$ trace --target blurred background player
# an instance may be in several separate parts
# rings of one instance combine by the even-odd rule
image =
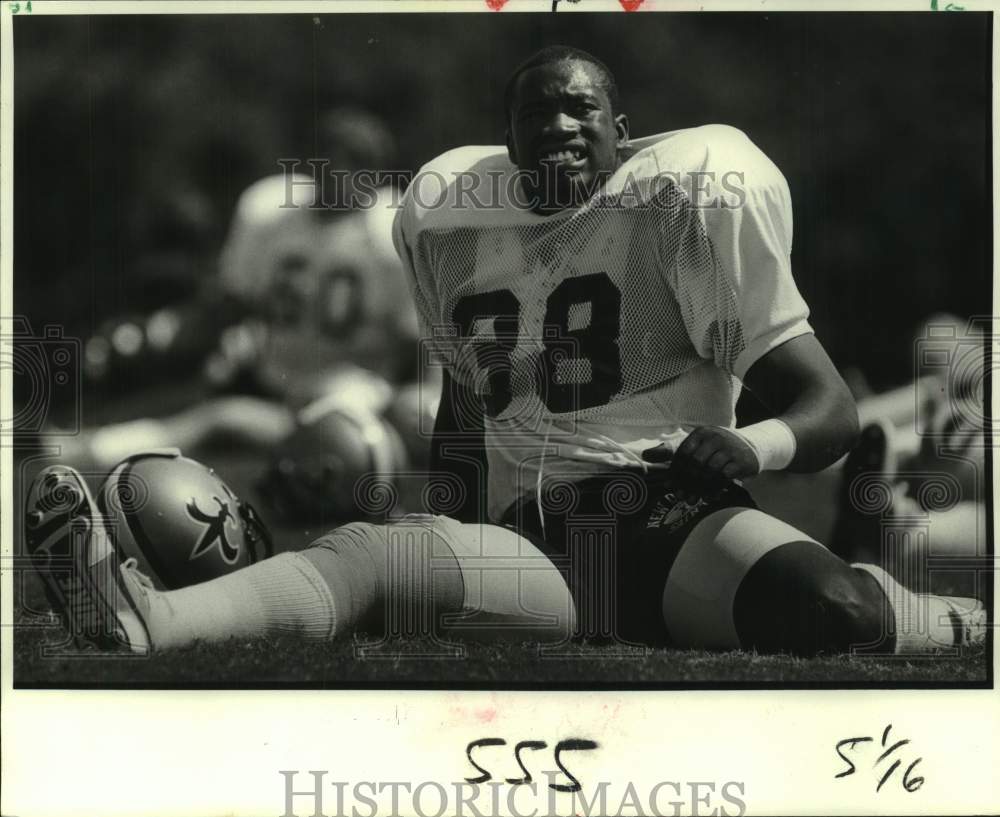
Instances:
[[[435,409],[435,382],[417,383],[419,364],[415,311],[391,237],[395,191],[378,177],[394,164],[395,144],[386,126],[374,115],[356,108],[337,108],[318,120],[317,143],[322,160],[295,164],[295,169],[315,169],[315,177],[293,172],[255,181],[239,198],[219,261],[217,278],[207,285],[203,305],[183,311],[159,310],[147,319],[127,319],[113,324],[87,344],[88,371],[106,378],[124,363],[170,361],[172,349],[184,351],[186,360],[193,357],[185,347],[210,332],[204,325],[216,318],[217,343],[203,363],[205,379],[215,392],[224,392],[167,417],[149,417],[86,430],[77,437],[57,437],[64,462],[102,473],[129,454],[145,449],[174,446],[198,452],[219,443],[268,452],[298,429],[296,412],[319,399],[326,410],[341,408],[368,416],[386,413],[403,426],[402,435],[411,458],[419,463],[423,450],[415,425]],[[406,386],[398,398],[393,389]]]
[[[941,593],[981,594],[987,587],[979,585],[978,572],[986,576],[987,542],[986,489],[985,359],[988,324],[940,312],[922,322],[913,338],[915,379],[911,384],[858,401],[863,430],[858,445],[845,460],[839,479],[836,520],[830,545],[842,558],[881,565],[900,580],[920,589]]]
[[[358,109],[335,109],[318,121],[323,163],[313,163],[317,178],[296,174],[280,174],[257,181],[240,197],[219,266],[223,289],[267,320],[268,336],[258,363],[258,376],[270,386],[304,403],[317,395],[317,375],[347,359],[396,383],[415,379],[417,364],[414,348],[418,336],[416,318],[402,269],[392,245],[391,230],[396,192],[378,177],[394,166],[395,146],[390,133],[380,119]]]

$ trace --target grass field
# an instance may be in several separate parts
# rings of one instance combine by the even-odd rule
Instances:
[[[321,644],[272,639],[234,642],[224,646],[200,646],[177,652],[149,657],[113,657],[92,655],[44,655],[63,636],[59,626],[36,626],[15,631],[15,678],[17,686],[127,686],[265,687],[286,685],[315,687],[422,686],[470,687],[619,687],[778,686],[913,685],[928,686],[983,685],[987,680],[987,652],[980,648],[961,657],[910,659],[834,656],[805,659],[783,656],[659,649],[642,656],[617,657],[609,647],[580,647],[581,657],[539,655],[538,647],[510,644],[466,645],[463,657],[416,658],[413,653],[421,648],[432,650],[435,644],[386,645],[384,658],[358,657],[355,652],[361,641]]]
[[[911,658],[856,656],[823,656],[806,660],[790,656],[656,649],[623,655],[612,646],[574,645],[563,648],[574,653],[542,652],[536,644],[436,644],[428,640],[382,644],[360,638],[336,643],[306,643],[289,639],[243,640],[146,657],[111,656],[79,652],[64,644],[66,633],[45,610],[47,606],[39,579],[27,570],[18,573],[15,590],[15,684],[21,687],[128,686],[261,687],[281,686],[336,687],[403,686],[572,688],[599,687],[798,686],[816,687],[865,685],[980,686],[989,681],[989,652],[979,648],[960,656]]]
[[[717,685],[727,686],[984,685],[989,679],[989,652],[980,648],[962,656],[902,660],[894,657],[829,656],[809,659],[781,656],[656,649],[643,654],[617,655],[614,648],[601,646],[572,647],[580,655],[540,654],[537,645],[468,645],[444,649],[428,642],[387,645],[375,656],[358,656],[362,641],[321,644],[279,640],[236,641],[223,646],[202,646],[149,658],[69,654],[58,646],[66,635],[50,617],[39,580],[23,560],[16,560],[14,669],[17,686],[191,686],[214,687],[292,685],[317,686],[508,686],[557,688],[561,686],[654,687]],[[832,521],[835,478],[824,474],[762,482],[751,488],[761,506],[823,541]],[[215,468],[239,495],[257,502],[253,482],[263,463],[259,456],[224,450],[197,455]],[[269,519],[278,550],[299,549],[324,531],[282,527]],[[49,458],[27,463],[15,478],[14,531],[19,531],[23,492],[34,470],[57,459]],[[117,405],[102,422],[140,410],[142,406]],[[420,651],[453,653],[434,657],[416,657]],[[87,475],[95,488],[101,475]]]

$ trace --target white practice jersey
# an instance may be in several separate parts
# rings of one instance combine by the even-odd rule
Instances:
[[[459,382],[480,393],[485,405],[491,515],[496,519],[521,496],[535,492],[542,473],[576,480],[611,467],[645,467],[640,452],[661,443],[678,444],[695,425],[733,426],[741,379],[757,359],[777,346],[810,330],[807,307],[793,280],[791,270],[792,217],[788,185],[779,170],[742,132],[726,126],[711,125],[633,140],[623,163],[598,195],[582,207],[543,217],[527,208],[505,147],[477,146],[452,150],[425,166],[409,188],[395,222],[395,245],[409,273],[425,336],[434,339],[435,354]]]
[[[261,365],[279,380],[298,381],[311,379],[326,367],[348,359],[377,370],[381,356],[401,354],[400,343],[415,343],[418,336],[417,319],[406,277],[393,246],[392,233],[394,191],[384,188],[372,192],[373,206],[336,214],[314,207],[314,184],[309,177],[295,175],[288,178],[278,175],[259,180],[241,195],[220,261],[220,276],[226,290],[266,308],[273,317]]]

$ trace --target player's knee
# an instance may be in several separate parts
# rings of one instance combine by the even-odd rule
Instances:
[[[807,605],[808,617],[816,636],[808,651],[836,650],[845,652],[852,646],[867,643],[882,624],[882,611],[867,593],[859,576],[844,564],[844,569],[840,569],[833,575],[812,576],[807,583]]]
[[[811,542],[793,542],[776,549],[760,560],[747,575],[738,591],[734,605],[734,616],[742,645],[766,651],[783,651],[804,654],[823,652],[842,652],[873,641],[881,630],[882,610],[863,577],[823,548]]]
[[[571,636],[575,626],[575,610],[566,583],[558,569],[531,543],[509,530],[489,525],[468,525],[443,517],[416,515],[387,526],[356,521],[324,535],[302,554],[312,561],[332,589],[335,599],[348,599],[351,605],[371,606],[374,600],[384,600],[388,612],[432,610],[435,629],[442,627],[447,634],[473,640],[561,641]]]
[[[525,538],[508,529],[490,525],[460,524],[450,520],[442,520],[442,531],[446,532],[456,557],[464,593],[462,613],[451,617],[449,634],[462,639],[484,641],[495,640],[556,642],[570,639],[576,627],[576,615],[573,600],[562,574],[543,553]]]
[[[363,522],[352,522],[336,528],[325,534],[311,543],[310,548],[318,548],[336,552],[340,552],[346,549],[370,549],[374,547],[384,547],[386,542],[385,525]]]
[[[803,552],[826,552],[822,547],[794,528],[756,509],[732,508],[715,512],[701,521],[688,536],[670,570],[663,595],[664,622],[672,639],[678,646],[721,649],[756,648],[769,651],[785,649],[797,620],[794,611],[808,607],[815,596],[814,589],[795,578],[800,559],[788,557],[790,547]]]
[[[364,576],[368,583],[376,582],[385,593],[408,593],[427,594],[435,577],[444,588],[455,584],[444,581],[445,574],[457,566],[457,558],[438,518],[410,516],[395,524],[379,524],[357,521],[336,528],[314,542],[305,553],[313,556],[316,561],[328,563],[342,578],[346,575],[351,581],[359,581],[358,576]]]

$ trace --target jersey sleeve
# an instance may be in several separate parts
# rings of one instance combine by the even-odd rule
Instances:
[[[769,351],[799,335],[813,332],[808,322],[809,310],[796,285],[791,270],[792,224],[791,196],[785,179],[775,165],[739,131],[727,128],[722,144],[710,145],[706,169],[694,174],[679,214],[683,227],[671,250],[674,259],[669,276],[677,295],[688,334],[699,354],[742,380],[752,365]]]
[[[440,305],[437,289],[428,269],[418,262],[415,246],[416,229],[413,196],[413,186],[404,195],[402,202],[395,215],[392,228],[392,239],[412,295],[416,310],[417,328],[418,333],[429,345],[429,352],[439,364],[444,363],[446,355],[435,341],[435,328],[440,322]],[[413,183],[419,184],[419,176]]]

